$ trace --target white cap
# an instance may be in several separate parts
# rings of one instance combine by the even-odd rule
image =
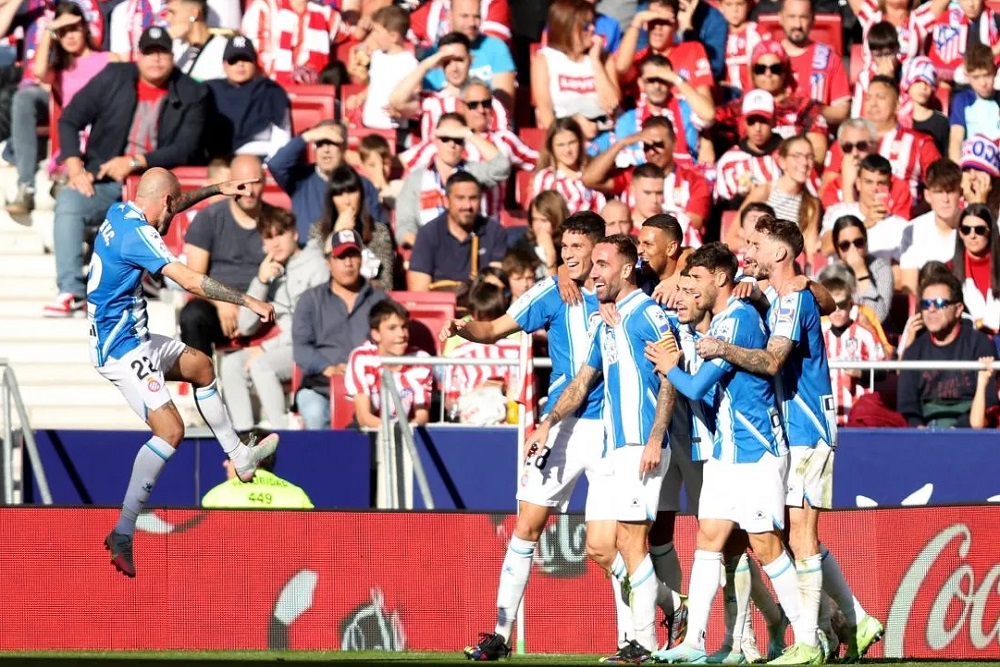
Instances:
[[[771,119],[774,117],[775,109],[775,102],[771,93],[761,89],[753,89],[744,96],[742,103],[742,113],[745,118],[754,115],[761,115]]]

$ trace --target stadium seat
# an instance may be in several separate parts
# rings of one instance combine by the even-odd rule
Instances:
[[[849,82],[854,83],[858,81],[860,75],[864,68],[864,50],[862,44],[851,44],[849,64],[850,65],[849,74]]]
[[[729,230],[738,218],[738,211],[733,210],[722,211],[721,218],[719,239],[724,242],[728,238]]]
[[[407,309],[411,316],[410,343],[432,355],[438,355],[442,346],[437,337],[445,322],[455,317],[456,307],[456,294],[448,292],[430,292],[392,291],[387,295]]]
[[[837,14],[816,14],[814,18],[814,26],[810,33],[810,39],[816,42],[828,44],[839,54],[843,55],[843,34],[842,17]],[[771,33],[773,38],[779,40],[784,39],[784,33],[779,21],[777,14],[763,14],[758,17],[758,26],[761,34]]]
[[[285,88],[291,103],[292,127],[295,135],[313,127],[323,120],[331,120],[335,118],[336,87],[332,85],[318,84],[316,85],[292,85]]]
[[[523,210],[509,210],[505,209],[501,211],[500,218],[501,225],[505,228],[518,227],[527,227],[530,223],[527,212]]]
[[[530,185],[533,174],[519,169],[515,174],[515,197],[519,206],[527,210],[530,204]]]
[[[356,84],[346,84],[341,86],[338,99],[339,111],[339,120],[350,128],[361,126],[361,108],[356,109],[353,113],[349,114],[346,109],[346,100],[353,95],[363,92],[367,86]]]
[[[354,408],[353,401],[347,396],[344,378],[343,376],[332,376],[330,380],[330,428],[335,429],[347,429],[354,420]],[[289,393],[294,404],[295,395],[301,386],[303,374],[301,369],[297,364],[293,364],[292,376]]]
[[[518,131],[519,138],[527,145],[536,151],[540,151],[545,143],[546,131],[539,128],[520,128]]]
[[[352,126],[348,128],[348,148],[354,150],[358,149],[363,138],[372,135],[379,135],[385,138],[389,144],[390,150],[394,156],[397,152],[397,130],[393,129],[379,129],[356,126]]]

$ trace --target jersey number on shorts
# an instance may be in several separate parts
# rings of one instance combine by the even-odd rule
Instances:
[[[546,468],[548,458],[552,450],[548,447],[543,447],[541,451],[535,458],[534,465],[540,470],[544,470],[545,466]]]
[[[152,374],[156,374],[156,371],[148,357],[145,356],[140,359],[136,359],[131,362],[130,366],[135,372],[138,379],[142,380]]]

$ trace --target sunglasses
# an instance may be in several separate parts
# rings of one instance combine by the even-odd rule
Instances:
[[[987,225],[965,225],[963,224],[959,226],[960,235],[965,236],[970,236],[974,235],[986,237],[989,233],[990,229]]]
[[[321,148],[331,146],[341,148],[344,146],[344,142],[337,142],[330,140],[324,140],[315,141],[315,148]]]
[[[643,80],[648,85],[657,85],[667,87],[670,85],[665,79],[658,77],[648,77]]]
[[[235,57],[225,60],[226,64],[233,66],[239,63],[244,62],[253,64],[255,62],[247,57],[239,56]]]
[[[481,108],[485,111],[492,110],[492,97],[482,100],[473,100],[464,102],[465,106],[470,110],[477,110]]]
[[[872,151],[872,142],[868,141],[860,141],[856,142],[845,142],[840,144],[842,150],[844,154],[850,154],[856,149],[860,152],[866,153]]]
[[[661,150],[665,148],[665,142],[661,141],[655,141],[657,142],[643,143],[643,147],[644,151]]]
[[[784,74],[785,70],[783,63],[775,63],[770,65],[762,64],[754,64],[752,70],[754,75],[760,76],[769,73],[776,76],[780,76]]]
[[[850,240],[842,240],[837,245],[838,249],[843,253],[848,251],[852,246],[859,250],[863,249],[867,242],[861,237]]]
[[[758,124],[762,124],[771,125],[771,119],[767,117],[759,115],[753,115],[746,118],[746,125],[749,127]]]
[[[451,143],[457,146],[464,146],[465,140],[461,138],[451,137],[438,137],[439,140],[445,143]]]
[[[954,305],[952,301],[946,298],[940,298],[928,299],[923,299],[919,302],[922,310],[940,310],[952,305]]]
[[[849,298],[839,301],[835,301],[835,305],[837,310],[849,310],[853,304],[853,300]]]

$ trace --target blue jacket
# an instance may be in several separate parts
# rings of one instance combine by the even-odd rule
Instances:
[[[702,43],[708,56],[712,73],[716,81],[723,80],[726,68],[725,56],[728,33],[728,25],[719,11],[702,0],[696,9],[692,18],[694,29],[678,36],[678,42],[685,41],[694,41]]]

